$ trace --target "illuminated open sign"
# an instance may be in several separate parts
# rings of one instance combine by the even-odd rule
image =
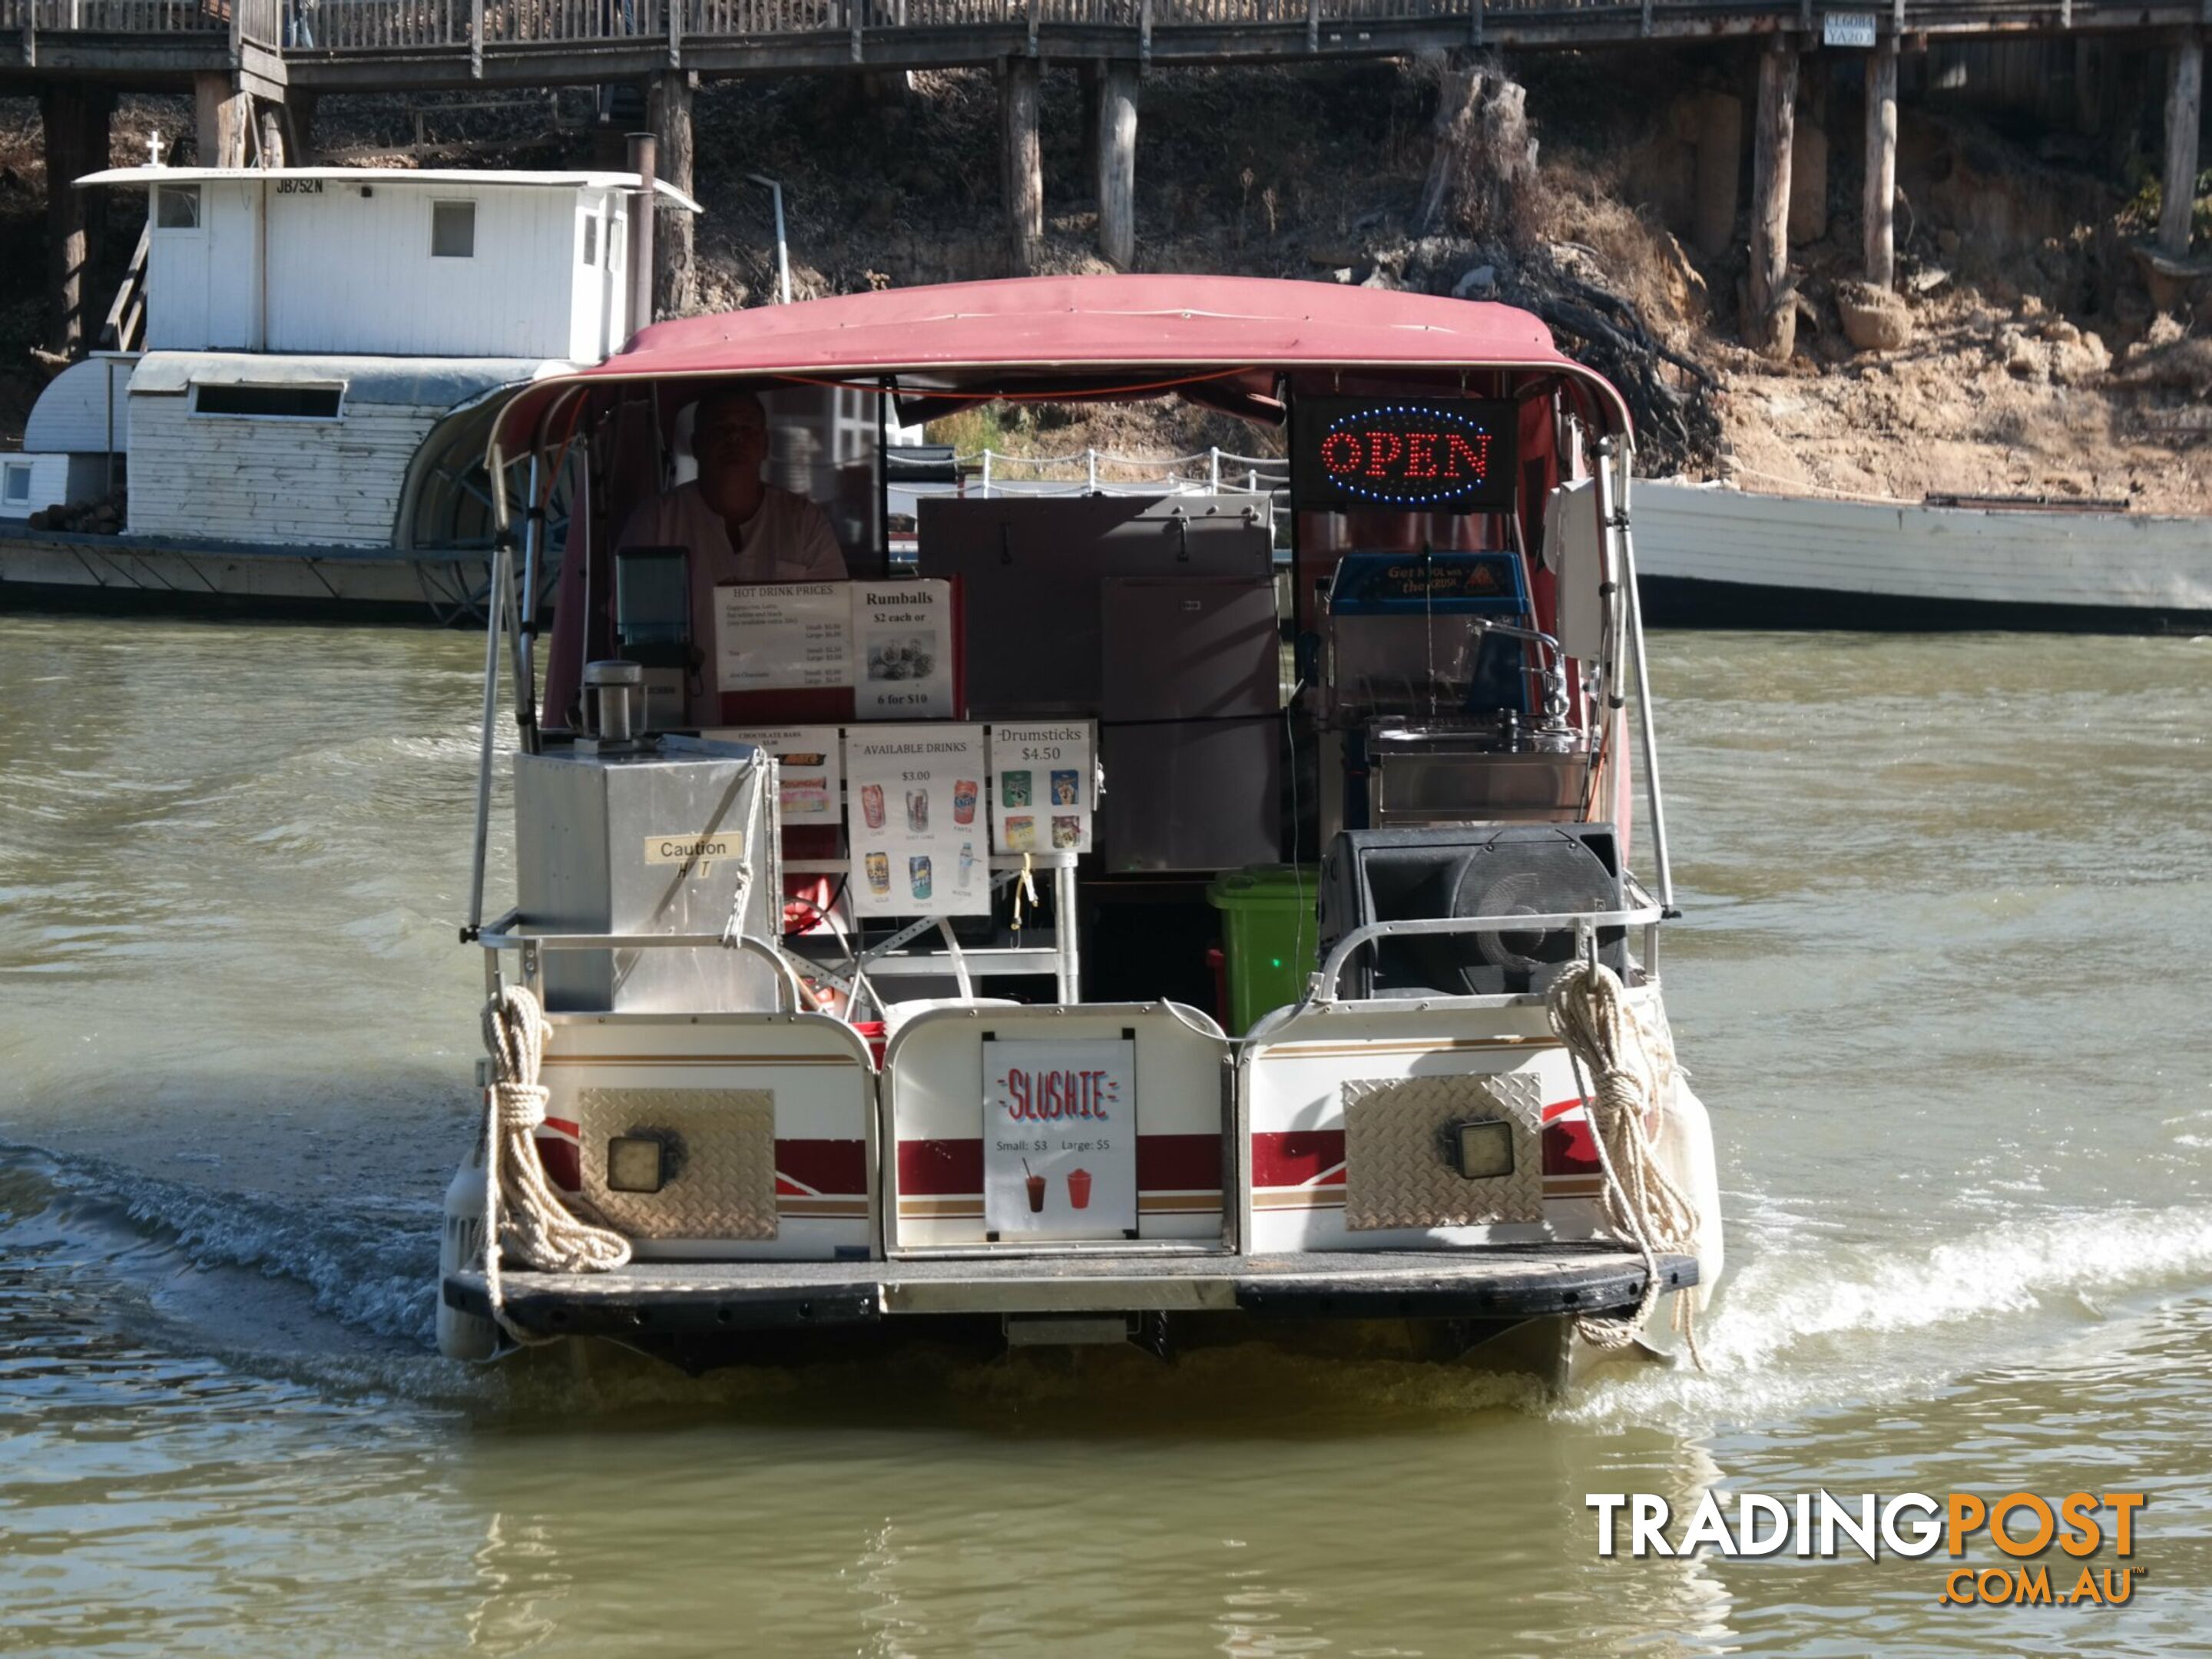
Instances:
[[[1292,480],[1296,507],[1307,510],[1392,509],[1464,513],[1508,508],[1513,501],[1516,408],[1511,403],[1453,398],[1375,399],[1303,397],[1294,405]]]

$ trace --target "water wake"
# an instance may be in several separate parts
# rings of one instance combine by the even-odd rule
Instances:
[[[0,1146],[0,1233],[19,1245],[68,1245],[82,1258],[106,1260],[128,1274],[131,1262],[169,1277],[186,1270],[245,1272],[292,1282],[307,1291],[316,1312],[357,1332],[428,1348],[434,1337],[437,1215],[429,1206],[355,1201],[309,1207],[256,1194],[217,1191],[149,1176],[112,1160],[82,1155],[63,1158],[31,1147]]]
[[[1861,1400],[1957,1374],[1961,1366],[2015,1351],[2022,1319],[2096,1316],[2088,1297],[2106,1299],[2203,1279],[2212,1270],[2212,1207],[2179,1206],[2130,1212],[2056,1212],[1936,1243],[1893,1249],[1800,1232],[1749,1260],[1730,1278],[1701,1333],[1710,1370],[1618,1373],[1564,1404],[1547,1404],[1531,1385],[1443,1366],[1370,1359],[1291,1358],[1260,1346],[1186,1355],[1169,1368],[1136,1354],[1006,1362],[926,1353],[899,1362],[905,1386],[947,1407],[1014,1404],[1049,1419],[1061,1405],[1107,1394],[1185,1422],[1210,1399],[1254,1389],[1323,1413],[1355,1405],[1419,1417],[1505,1409],[1575,1420],[1735,1419],[1799,1411],[1845,1396]],[[799,1389],[824,1406],[840,1395],[836,1367],[752,1370],[693,1379],[660,1364],[604,1351],[586,1370],[536,1354],[486,1373],[433,1360],[436,1213],[428,1205],[357,1200],[322,1207],[164,1180],[105,1159],[0,1146],[0,1240],[24,1254],[97,1267],[144,1291],[154,1307],[217,1351],[283,1354],[284,1368],[327,1382],[521,1410],[711,1409],[785,1398]],[[864,1367],[853,1376],[854,1400],[882,1400],[881,1372]],[[308,1308],[323,1331],[284,1325],[280,1304]]]

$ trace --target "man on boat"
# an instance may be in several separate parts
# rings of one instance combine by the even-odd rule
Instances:
[[[683,547],[690,552],[690,611],[699,635],[690,698],[694,719],[711,723],[720,716],[713,681],[711,630],[703,621],[714,616],[714,589],[724,585],[842,580],[848,574],[844,555],[825,514],[806,496],[765,483],[762,472],[769,451],[766,410],[755,393],[734,388],[708,392],[695,405],[691,438],[697,477],[637,505],[624,524],[617,548]]]
[[[690,550],[695,617],[709,616],[713,587],[724,584],[842,580],[848,574],[843,554],[826,515],[807,497],[767,484],[762,476],[769,449],[769,421],[757,396],[735,388],[707,393],[695,406],[691,445],[698,468],[697,478],[640,504],[628,517],[617,547],[684,547]]]

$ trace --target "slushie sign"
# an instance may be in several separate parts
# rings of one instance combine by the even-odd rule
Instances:
[[[1341,511],[1375,508],[1456,513],[1507,508],[1514,497],[1516,409],[1509,403],[1456,398],[1376,400],[1314,397],[1299,398],[1295,404],[1292,477],[1296,505],[1304,510]]]
[[[1054,1041],[985,1041],[982,1045],[986,1227],[998,1237],[1068,1240],[1124,1238],[1136,1229],[1134,1042],[1126,1038]]]

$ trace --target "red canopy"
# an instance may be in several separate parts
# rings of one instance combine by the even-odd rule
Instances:
[[[1616,392],[1601,377],[1559,353],[1543,324],[1528,313],[1498,304],[1306,282],[1212,276],[1103,275],[1013,279],[872,292],[672,321],[643,329],[621,354],[575,374],[540,380],[518,391],[500,418],[495,437],[510,456],[557,397],[568,391],[642,380],[899,377],[910,388],[1048,390],[1057,370],[1073,395],[1167,389],[1158,383],[1226,369],[1525,370],[1566,374],[1590,392],[1603,425],[1625,432],[1629,417]]]

